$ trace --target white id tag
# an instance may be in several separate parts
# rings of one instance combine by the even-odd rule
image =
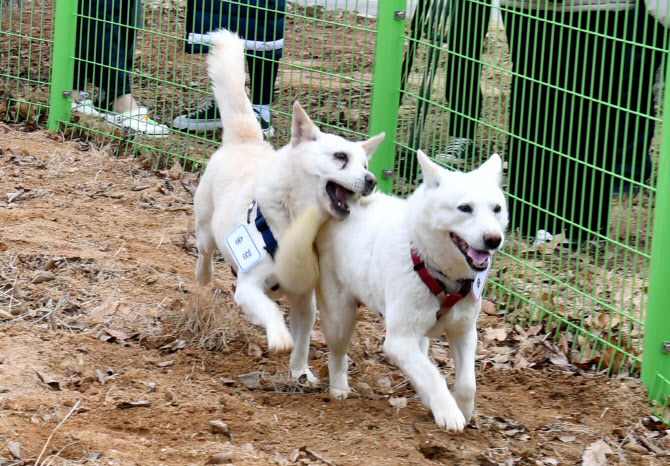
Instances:
[[[487,269],[478,273],[477,274],[472,284],[471,289],[477,301],[481,298],[489,272],[491,268],[492,264],[492,258],[491,258],[488,265]]]
[[[243,271],[248,271],[260,261],[264,256],[266,252],[263,248],[259,248],[253,238],[246,224],[242,223],[230,232],[226,238],[226,243],[229,250],[233,256],[239,268]],[[260,241],[263,241],[261,236]]]

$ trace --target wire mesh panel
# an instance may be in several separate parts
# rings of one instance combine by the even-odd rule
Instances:
[[[510,321],[532,326],[561,344],[571,363],[614,373],[639,371],[646,309],[656,170],[659,159],[660,118],[657,113],[659,84],[665,82],[668,35],[661,15],[651,15],[643,1],[594,6],[579,1],[563,3],[502,1],[500,9],[480,0],[419,1],[409,25],[402,81],[402,98],[396,193],[403,194],[412,190],[418,176],[413,154],[419,147],[449,168],[470,169],[495,152],[502,153],[506,168],[505,184],[509,197],[511,228],[505,251],[497,261],[491,296]]]
[[[211,31],[222,27],[235,31],[246,41],[249,92],[266,134],[274,145],[286,144],[289,136],[291,106],[297,99],[322,129],[356,139],[366,134],[369,112],[376,2],[345,0],[315,2],[311,0],[249,2],[245,0],[98,0],[94,1],[58,0],[59,9],[69,9],[76,18],[72,22],[76,35],[74,49],[65,56],[53,58],[54,62],[73,60],[74,75],[72,85],[63,90],[73,101],[67,133],[93,139],[122,153],[144,156],[151,164],[166,164],[176,157],[188,168],[196,169],[202,165],[221,139],[221,123],[208,81],[206,60]],[[51,67],[51,37],[54,3],[49,0],[41,3],[11,1],[3,3],[3,44],[1,85],[6,99],[18,95],[25,101],[48,103],[49,71]],[[39,31],[45,38],[32,38],[27,31]]]
[[[54,15],[53,2],[25,2],[18,0],[0,0],[0,119],[15,122],[21,121],[33,126],[44,121],[50,88],[49,58],[53,41],[52,19]]]

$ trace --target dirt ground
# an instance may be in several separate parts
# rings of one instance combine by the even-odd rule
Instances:
[[[202,290],[192,280],[195,263],[191,203],[198,175],[182,173],[178,167],[158,172],[144,168],[140,159],[117,159],[83,142],[61,140],[60,135],[0,124],[0,465],[27,464],[188,465],[227,460],[236,464],[334,464],[338,465],[441,464],[615,464],[652,465],[669,464],[670,434],[646,402],[645,390],[637,378],[610,378],[569,365],[549,342],[533,337],[533,329],[510,328],[495,312],[482,312],[477,368],[478,387],[475,418],[464,434],[451,434],[439,429],[415,397],[409,382],[382,356],[383,329],[377,319],[361,309],[361,321],[352,346],[350,374],[354,395],[342,402],[327,397],[326,347],[318,328],[313,332],[311,362],[323,385],[311,389],[287,378],[288,355],[269,354],[263,333],[249,324],[231,300],[235,282],[226,265],[217,263],[215,286]],[[452,371],[446,342],[435,341],[430,352],[450,381]]]

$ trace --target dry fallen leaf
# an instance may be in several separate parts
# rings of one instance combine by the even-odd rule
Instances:
[[[611,448],[604,440],[600,439],[587,447],[582,457],[583,466],[603,466],[607,465],[607,456],[613,453]]]
[[[249,373],[240,375],[237,377],[238,381],[248,388],[256,388],[260,387],[260,375],[261,375],[260,371],[256,371]]]
[[[623,448],[629,451],[632,451],[636,453],[643,454],[648,454],[649,450],[642,445],[636,441],[636,439],[631,436],[629,436],[623,446]]]
[[[312,343],[316,345],[318,347],[322,348],[326,346],[325,336],[324,336],[323,332],[322,332],[318,330],[312,330],[311,335],[311,339]]]
[[[318,453],[306,447],[301,447],[300,450],[304,451],[307,455],[309,457],[318,461],[320,461],[330,466],[335,466],[335,464]]]
[[[151,406],[151,402],[147,400],[139,400],[141,401],[131,402],[122,402],[117,405],[118,408],[123,409],[127,409],[143,407],[149,407]]]
[[[7,448],[12,457],[16,459],[17,460],[22,460],[21,445],[19,442],[13,441],[9,441],[6,445]]]
[[[220,419],[216,419],[218,420],[213,420],[209,421],[209,425],[211,426],[214,433],[221,433],[228,436],[232,442],[233,436],[230,430],[229,426]]]
[[[247,352],[247,354],[253,358],[261,358],[263,354],[261,347],[257,344],[253,342],[249,342]]]
[[[529,367],[530,365],[529,361],[520,354],[517,354],[515,358],[514,365],[515,368],[524,369]]]
[[[210,459],[204,464],[223,464],[232,462],[232,455],[233,457],[232,451],[228,451],[230,452],[223,452],[211,455]]]
[[[106,341],[110,341],[110,336],[112,340],[121,340],[121,341],[129,339],[130,337],[128,334],[122,331],[106,328],[105,327],[104,331],[108,336],[109,337],[102,337],[100,338]]]
[[[509,330],[508,328],[485,328],[484,331],[484,337],[488,340],[493,340],[502,341],[506,340]]]
[[[439,345],[433,344],[430,349],[430,353],[434,361],[438,363],[445,363],[449,360],[448,353],[445,347]]]
[[[185,347],[186,346],[186,342],[184,340],[178,339],[160,347],[160,350],[165,351],[171,352],[175,352]]]
[[[407,398],[405,397],[390,397],[388,400],[390,405],[397,408],[406,408],[407,406]]]
[[[287,466],[290,464],[294,462],[295,461],[290,461],[283,457],[279,452],[275,452],[274,456],[273,457],[273,461],[280,466]]]
[[[129,305],[116,301],[110,300],[106,300],[101,304],[93,309],[89,313],[89,317],[100,321],[112,315],[118,315],[122,317],[127,317],[132,311]]]
[[[620,324],[620,314],[614,313],[611,315],[605,312],[598,314],[594,321],[598,329],[604,330],[608,330],[617,328]]]
[[[552,355],[549,359],[552,364],[562,367],[567,367],[569,363],[569,362],[567,358],[564,354],[559,352]]]
[[[105,317],[115,313],[119,305],[119,302],[115,301],[108,300],[93,309],[89,313],[89,317]]]
[[[391,393],[392,389],[391,390],[392,384],[392,383],[389,377],[383,377],[377,381],[377,385],[379,390],[386,394]]]
[[[492,302],[486,299],[485,298],[482,302],[482,307],[481,309],[485,314],[493,316],[498,316],[498,311],[497,313],[496,305]]]
[[[41,283],[55,280],[55,275],[49,272],[45,272],[47,273],[41,273],[34,277],[31,282],[33,284],[39,284]]]
[[[59,382],[47,374],[44,373],[36,370],[37,371],[35,371],[42,382],[49,386],[52,390],[56,391],[60,391],[60,389]]]

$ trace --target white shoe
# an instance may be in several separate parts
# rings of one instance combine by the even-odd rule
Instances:
[[[169,135],[170,130],[168,127],[153,120],[147,116],[147,108],[143,107],[123,113],[115,113],[111,112],[105,115],[106,120],[118,127],[130,129],[132,132],[150,137],[165,137]]]
[[[440,162],[455,165],[460,165],[467,162],[477,155],[478,151],[472,139],[460,137],[451,137],[449,140],[447,145],[439,154],[435,155],[435,159]]]
[[[532,246],[534,249],[541,245],[550,242],[554,239],[554,235],[547,231],[540,228],[536,233]],[[575,250],[577,245],[575,242],[573,245],[573,241],[566,237],[560,244],[561,247],[570,250]]]
[[[536,232],[536,233],[534,241],[532,246],[535,248],[550,241],[552,242],[554,235],[545,230],[541,229]]]
[[[93,116],[97,116],[101,113],[94,107],[92,99],[85,98],[79,101],[71,101],[71,111],[74,112]]]

